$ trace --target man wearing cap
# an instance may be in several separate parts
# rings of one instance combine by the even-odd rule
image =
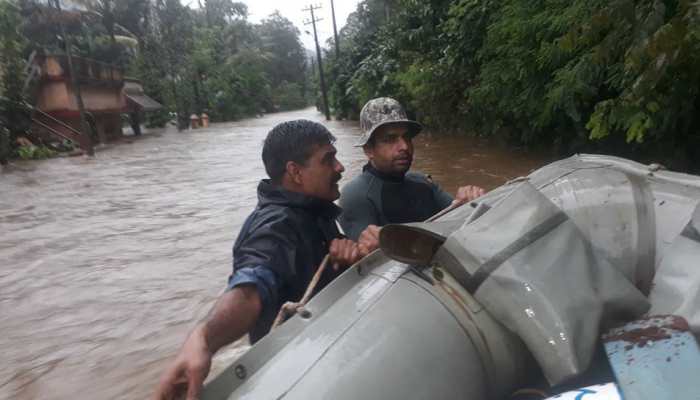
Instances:
[[[423,174],[409,171],[413,158],[412,138],[422,130],[422,125],[415,121],[409,120],[404,109],[397,100],[385,97],[371,100],[364,106],[360,114],[360,122],[363,133],[356,146],[362,146],[369,162],[363,167],[363,173],[344,186],[341,193],[340,204],[343,211],[340,218],[341,225],[346,235],[353,240],[357,240],[366,252],[377,248],[379,227],[391,223],[406,223],[423,221],[454,203],[462,203],[470,201],[484,194],[483,189],[475,186],[460,187],[455,199]]]

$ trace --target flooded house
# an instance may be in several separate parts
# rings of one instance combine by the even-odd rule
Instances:
[[[114,65],[79,57],[72,57],[76,85],[79,85],[86,118],[90,131],[89,135],[93,143],[104,143],[117,139],[123,135],[122,127],[126,116],[137,122],[131,124],[135,134],[139,134],[138,121],[143,112],[157,110],[163,106],[146,95],[139,81],[126,78],[122,69]],[[39,55],[32,60],[32,77],[35,81],[33,94],[34,106],[32,133],[45,140],[68,139],[86,148],[86,137],[82,132],[79,109],[68,66],[68,58],[64,55]]]

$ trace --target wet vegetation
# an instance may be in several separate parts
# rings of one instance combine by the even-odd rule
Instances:
[[[542,1],[534,0],[362,0],[340,33],[341,57],[328,51],[332,109],[338,118],[355,118],[365,100],[380,95],[393,96],[408,104],[417,117],[433,129],[500,138],[517,145],[543,145],[562,154],[580,151],[607,152],[644,160],[657,159],[675,168],[698,171],[700,162],[700,4],[685,0]]]

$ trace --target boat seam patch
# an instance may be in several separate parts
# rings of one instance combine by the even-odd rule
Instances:
[[[568,216],[561,210],[545,220],[533,228],[482,264],[468,280],[465,289],[471,293],[475,293],[484,281],[496,270],[511,257],[550,232],[569,219]]]
[[[648,296],[651,290],[652,283],[655,273],[656,249],[656,236],[655,215],[653,195],[648,183],[643,177],[629,173],[625,174],[630,183],[637,216],[637,228],[638,252],[636,272],[636,280],[635,284],[644,294]]]

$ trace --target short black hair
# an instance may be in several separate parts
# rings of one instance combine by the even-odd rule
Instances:
[[[267,174],[275,184],[280,182],[286,170],[286,164],[290,161],[303,165],[308,161],[316,147],[335,143],[336,138],[321,123],[300,119],[281,123],[275,126],[268,134],[263,144],[262,158]]]

